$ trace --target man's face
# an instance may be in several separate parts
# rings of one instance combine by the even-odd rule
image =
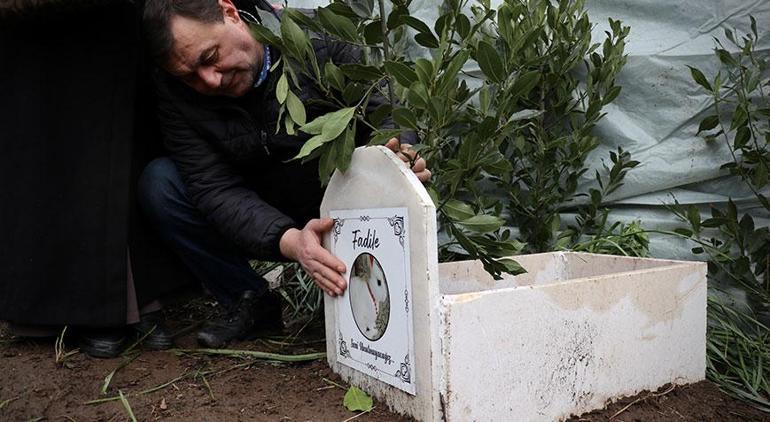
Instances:
[[[238,16],[236,10],[225,5],[223,22],[205,23],[179,16],[172,17],[171,30],[175,40],[173,49],[167,68],[171,74],[178,77],[197,92],[206,95],[219,95],[237,97],[246,93],[253,85],[257,69],[257,54],[260,46],[252,37],[246,24]]]

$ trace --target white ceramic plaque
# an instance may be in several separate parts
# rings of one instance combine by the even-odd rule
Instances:
[[[414,373],[410,362],[414,362],[411,302],[411,285],[408,216],[406,207],[330,211],[330,217],[334,219],[331,242],[331,252],[345,263],[347,271],[344,276],[349,283],[344,295],[335,299],[337,315],[337,358],[339,362],[414,395],[415,394]]]

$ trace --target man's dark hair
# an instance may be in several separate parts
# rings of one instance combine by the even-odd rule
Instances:
[[[161,65],[167,65],[174,46],[174,39],[171,29],[171,21],[173,17],[178,16],[196,20],[205,23],[223,22],[223,12],[217,0],[146,0],[143,16],[143,24],[149,52],[155,61]]]

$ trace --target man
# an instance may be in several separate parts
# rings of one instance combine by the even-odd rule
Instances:
[[[198,335],[199,342],[208,347],[218,347],[231,340],[250,338],[261,329],[280,324],[280,309],[278,297],[268,292],[266,282],[251,270],[247,258],[298,261],[324,292],[332,296],[341,295],[346,287],[344,264],[321,246],[321,235],[332,227],[332,220],[316,218],[323,191],[317,177],[317,160],[303,164],[290,160],[310,136],[275,133],[279,106],[275,96],[275,87],[280,73],[269,69],[280,58],[280,51],[255,41],[233,0],[149,0],[145,5],[144,21],[150,50],[162,71],[158,71],[159,118],[171,159],[164,158],[152,162],[145,170],[139,185],[140,203],[163,237],[218,300],[232,310],[225,318],[207,323]],[[330,59],[336,64],[360,61],[360,52],[352,46],[325,40],[314,40],[313,45],[321,66]],[[310,80],[300,77],[300,98],[306,106],[309,120],[330,110],[311,102],[323,96]],[[421,181],[429,180],[430,174],[423,159],[416,159],[411,167]],[[375,96],[368,106],[375,108],[385,100]],[[393,138],[386,146],[398,151],[398,141]],[[407,162],[408,145],[404,144],[402,158]],[[364,133],[358,143],[366,141]]]

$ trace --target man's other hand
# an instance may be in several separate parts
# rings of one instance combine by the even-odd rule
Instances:
[[[347,284],[342,275],[345,271],[345,264],[321,246],[322,235],[333,227],[333,220],[328,218],[310,220],[302,230],[290,229],[281,237],[279,245],[282,255],[289,259],[299,262],[305,271],[312,277],[314,281],[321,289],[332,297],[343,294]]]
[[[427,163],[417,152],[413,150],[411,144],[399,143],[399,139],[392,138],[384,145],[391,150],[408,165],[422,183],[427,182],[431,177],[431,172],[427,167]]]

